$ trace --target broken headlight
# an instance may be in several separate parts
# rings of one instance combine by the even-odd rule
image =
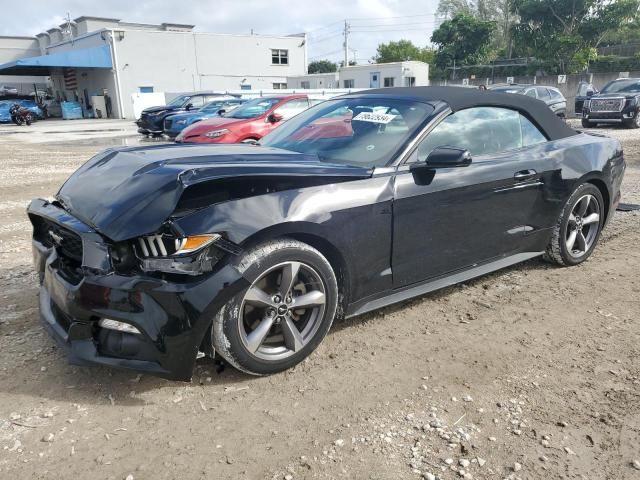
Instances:
[[[198,275],[212,270],[214,265],[225,254],[221,249],[215,248],[215,243],[223,238],[218,233],[178,237],[171,234],[160,233],[153,235],[139,237],[134,244],[134,248],[139,259],[142,270],[147,271],[193,275]]]

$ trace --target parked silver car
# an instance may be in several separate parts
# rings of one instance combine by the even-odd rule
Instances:
[[[489,89],[496,91],[501,91],[507,93],[521,94],[535,98],[545,102],[554,113],[563,118],[566,116],[567,104],[566,99],[559,89],[549,86],[518,84],[510,84],[506,85],[500,85],[490,86]]]
[[[5,85],[1,85],[3,86],[0,86],[0,95],[16,95],[18,94],[18,90],[17,88]]]

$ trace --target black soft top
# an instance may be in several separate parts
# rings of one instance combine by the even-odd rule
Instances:
[[[352,94],[352,96],[369,95],[382,95],[413,98],[419,100],[430,102],[445,102],[453,112],[473,107],[488,106],[509,108],[519,111],[537,125],[551,141],[575,135],[578,133],[554,113],[550,109],[544,102],[527,96],[473,88],[451,87],[398,87],[362,91]]]

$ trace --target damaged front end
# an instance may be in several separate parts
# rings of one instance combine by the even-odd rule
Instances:
[[[40,312],[43,325],[68,353],[72,364],[95,364],[137,370],[176,380],[189,380],[199,351],[207,348],[209,327],[214,314],[230,297],[249,285],[231,265],[219,262],[228,252],[218,247],[219,237],[214,235],[205,240],[189,238],[173,243],[175,251],[166,250],[165,257],[158,243],[169,244],[170,236],[153,236],[156,256],[149,242],[143,250],[139,239],[135,241],[112,242],[87,225],[71,216],[59,204],[38,199],[31,202],[27,212],[34,228],[33,245],[34,262],[40,279]],[[147,236],[145,242],[153,241]]]

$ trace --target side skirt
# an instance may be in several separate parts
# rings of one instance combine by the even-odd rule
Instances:
[[[443,277],[432,280],[416,285],[409,286],[399,291],[393,291],[389,294],[382,297],[367,301],[360,305],[356,304],[349,309],[346,318],[353,317],[422,295],[437,290],[451,286],[525,261],[540,256],[545,252],[525,252],[505,257],[480,265]]]

